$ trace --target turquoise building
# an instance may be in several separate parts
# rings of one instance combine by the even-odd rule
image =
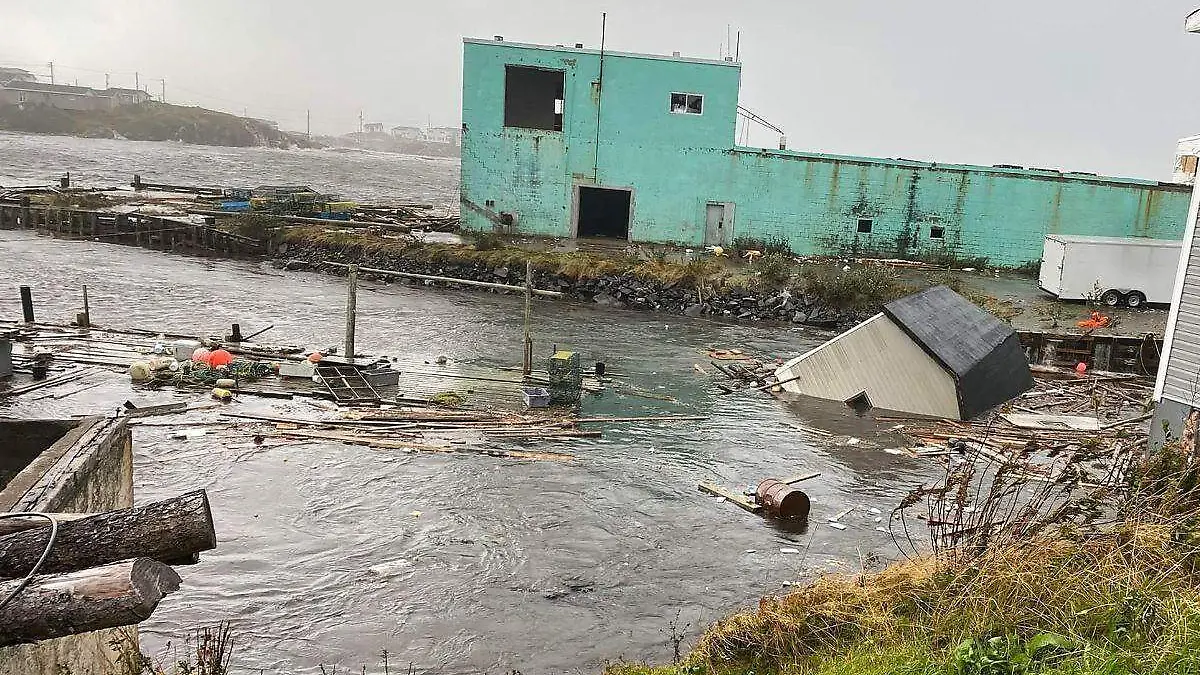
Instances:
[[[463,227],[559,237],[611,237],[630,241],[729,246],[738,237],[787,242],[794,253],[967,260],[986,258],[990,264],[1013,266],[1040,260],[1045,233],[1181,239],[1191,186],[1050,170],[944,164],[743,147],[735,145],[741,65],[735,62],[512,43],[499,40],[464,39],[461,208]]]

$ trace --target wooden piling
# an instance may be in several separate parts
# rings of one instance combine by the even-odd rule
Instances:
[[[346,321],[346,332],[344,349],[346,358],[353,359],[355,352],[354,342],[355,338],[356,294],[358,265],[350,265],[348,275]]]
[[[80,326],[85,328],[90,327],[90,313],[87,288],[86,284],[82,286],[83,306],[83,320],[80,324]]]
[[[32,298],[31,293],[31,287],[27,286],[20,286],[19,290],[22,307],[24,321],[27,323],[34,323],[35,320],[34,315]]]
[[[532,373],[532,364],[533,350],[531,334],[531,309],[532,287],[532,262],[527,260],[526,265],[524,296],[525,305],[524,322],[523,359],[523,374],[526,378]]]

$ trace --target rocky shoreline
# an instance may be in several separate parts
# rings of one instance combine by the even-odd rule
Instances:
[[[574,279],[558,272],[539,269],[535,266],[533,273],[534,288],[563,292],[573,301],[613,308],[660,312],[691,317],[706,317],[724,321],[804,325],[833,330],[846,328],[875,313],[871,310],[852,310],[830,306],[812,294],[790,289],[759,289],[663,283],[653,279],[645,279],[628,272],[599,275],[591,278]],[[364,267],[519,286],[524,284],[524,270],[469,261],[422,260],[383,253],[360,255],[322,246],[290,245],[277,250],[273,263],[277,268],[296,271],[307,270],[345,276],[346,268],[323,263],[357,264]],[[387,275],[360,272],[361,279],[389,280]],[[414,285],[448,285],[426,280],[407,280]]]

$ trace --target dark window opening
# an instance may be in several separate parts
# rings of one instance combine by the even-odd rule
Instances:
[[[857,222],[857,233],[871,233],[873,225],[873,219],[859,219]]]
[[[944,239],[945,233],[945,228],[941,226],[931,226],[930,231],[930,239]]]
[[[701,115],[703,107],[703,96],[698,94],[676,93],[671,93],[670,112],[675,113]]]
[[[857,416],[863,416],[873,408],[873,405],[865,390],[845,401],[846,405],[854,411]]]
[[[564,87],[564,72],[508,65],[506,71],[504,109],[504,126],[557,131],[561,131],[563,127]]]
[[[580,186],[579,193],[577,228],[577,237],[609,237],[628,240],[631,205],[631,191],[625,190]]]

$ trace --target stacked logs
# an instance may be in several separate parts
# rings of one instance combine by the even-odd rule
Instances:
[[[0,603],[0,646],[31,642],[137,623],[149,618],[163,597],[179,588],[181,578],[171,566],[197,563],[201,552],[216,547],[216,536],[206,492],[202,490],[138,507],[97,514],[61,514],[55,539],[37,573],[26,583],[26,577],[43,556],[52,530],[43,518],[0,518]]]

